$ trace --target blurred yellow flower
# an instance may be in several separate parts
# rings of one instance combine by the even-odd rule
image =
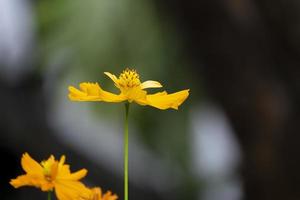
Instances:
[[[90,193],[91,192],[88,198],[84,197],[80,197],[79,200],[117,200],[118,198],[118,196],[114,194],[111,193],[111,191],[108,191],[104,194],[102,194],[102,192],[101,188],[97,187],[93,187],[95,188],[90,189]]]
[[[75,199],[79,197],[79,195],[83,196],[84,195],[89,196],[89,191],[79,180],[88,174],[86,169],[82,169],[74,173],[70,173],[69,165],[64,164],[65,160],[65,156],[62,156],[58,162],[52,154],[48,160],[39,163],[32,159],[28,153],[24,153],[21,160],[21,164],[23,169],[27,174],[16,177],[18,178],[10,180],[10,184],[16,188],[24,186],[33,186],[39,188],[43,191],[52,191],[54,188],[57,198],[60,200],[66,200]]]
[[[72,86],[69,87],[69,96],[70,100],[75,101],[95,101],[114,102],[114,103],[118,102],[127,101],[131,103],[133,101],[141,105],[149,105],[162,110],[170,108],[177,109],[186,99],[189,95],[189,89],[183,90],[175,93],[169,94],[165,91],[152,94],[147,94],[146,88],[159,88],[163,86],[159,82],[150,80],[141,83],[138,73],[134,70],[128,69],[128,68],[120,74],[118,79],[115,75],[108,72],[103,73],[106,75],[113,81],[116,87],[120,90],[120,94],[114,94],[103,90],[98,83],[90,83],[86,82],[80,83],[79,88],[81,89],[77,89]]]

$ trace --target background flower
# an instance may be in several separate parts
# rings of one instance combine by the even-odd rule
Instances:
[[[55,160],[54,156],[52,154],[49,159],[41,162],[41,164],[32,159],[28,153],[24,153],[21,160],[22,167],[26,174],[16,177],[18,178],[10,180],[10,184],[16,188],[24,186],[33,186],[39,188],[45,192],[55,191],[56,196],[60,200],[75,199],[81,196],[89,196],[89,191],[79,180],[83,178],[87,173],[87,169],[82,169],[74,173],[70,173],[69,165],[64,164],[65,160],[65,156],[62,156],[59,161]]]

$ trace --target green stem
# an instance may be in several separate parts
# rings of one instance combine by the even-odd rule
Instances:
[[[48,194],[48,200],[51,200],[51,191],[49,191]]]
[[[129,107],[130,103],[129,105],[128,101],[125,105],[125,117],[124,134],[124,200],[128,200],[128,123]]]

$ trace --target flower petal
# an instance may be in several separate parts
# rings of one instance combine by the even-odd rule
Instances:
[[[100,99],[99,94],[101,91],[101,90],[100,86],[96,83],[81,83],[80,86],[80,90],[79,90],[72,86],[69,86],[69,96],[70,100],[75,101],[101,101],[101,97]]]
[[[160,82],[150,80],[143,82],[141,85],[141,89],[152,88],[159,88],[163,86],[159,83]]]
[[[83,200],[83,199],[90,200],[117,200],[118,198],[119,197],[115,194],[111,194],[113,193],[110,191],[108,191],[104,194],[102,194],[102,191],[100,187],[95,187],[90,189],[90,197],[88,198],[87,199],[81,196],[80,199]]]
[[[99,94],[101,90],[100,85],[99,87],[98,83],[94,83],[84,82],[82,84],[81,82],[79,86],[81,90],[82,91],[88,95],[91,96],[95,96],[99,95]]]
[[[89,200],[102,200],[102,191],[100,187],[95,187],[90,189],[91,192]]]
[[[24,186],[31,186],[40,187],[45,184],[47,183],[42,174],[41,175],[37,174],[25,174],[27,175],[22,175],[17,177],[16,179],[12,179],[10,182],[10,183],[13,187],[18,188]],[[53,188],[53,185],[52,186]]]
[[[129,102],[136,101],[138,103],[140,101],[144,101],[146,100],[146,96],[147,92],[144,90],[143,90],[139,87],[133,87],[135,88],[126,89],[128,90],[123,90],[121,91],[121,95],[123,95],[125,99],[129,101]]]
[[[115,194],[111,194],[113,193],[111,191],[107,191],[103,196],[102,200],[117,200],[118,198],[119,197]]]
[[[111,102],[115,103],[117,102],[121,102],[125,100],[126,100],[126,96],[125,98],[122,94],[117,95],[106,91],[102,90],[100,95],[102,100],[102,101],[107,102]]]
[[[44,180],[41,185],[42,186],[38,186],[40,187],[42,191],[52,191],[55,185],[55,183],[47,181],[48,180]]]
[[[32,159],[28,153],[24,153],[22,157],[21,162],[22,167],[26,173],[31,174],[43,174],[43,169],[41,165],[33,159]]]
[[[117,95],[103,90],[98,84],[99,83],[81,83],[80,86],[80,90],[79,90],[72,86],[69,87],[69,96],[70,100],[75,101],[96,101],[115,102],[120,102],[125,100],[125,97],[122,95]]]
[[[115,84],[118,88],[118,79],[115,75],[110,73],[111,72],[104,72],[104,74],[108,76]]]
[[[62,155],[59,162],[59,166],[63,166],[65,162],[65,158],[66,160],[65,155]]]
[[[71,200],[80,199],[80,197],[85,197],[82,199],[88,199],[88,198],[90,195],[90,190],[84,186],[85,185],[78,181],[64,181],[58,180],[60,181],[56,181],[55,187],[55,191],[56,195],[59,200]]]
[[[169,94],[166,93],[168,92],[160,92],[155,94],[149,95],[147,95],[147,104],[151,106],[155,107],[159,109],[166,110],[164,109],[172,108],[177,110],[180,105],[184,102],[189,95],[189,89],[185,90],[183,90],[175,93]]]
[[[86,176],[86,175],[88,171],[86,169],[82,169],[78,171],[70,174],[67,178],[69,180],[75,180],[73,181],[79,180]]]

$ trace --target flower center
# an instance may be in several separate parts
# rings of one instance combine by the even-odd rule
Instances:
[[[137,74],[136,70],[132,70],[127,68],[127,69],[122,72],[119,77],[119,86],[120,86],[124,88],[133,88],[139,86],[141,84],[138,73]]]
[[[55,161],[53,160],[49,160],[45,161],[42,161],[41,164],[43,167],[43,172],[45,177],[47,181],[51,181],[52,179],[52,174],[53,174],[52,172],[53,166],[55,163]]]

